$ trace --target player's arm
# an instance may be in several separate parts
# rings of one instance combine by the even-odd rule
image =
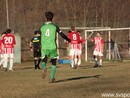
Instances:
[[[13,34],[14,43],[12,44],[16,44],[15,36]]]
[[[3,54],[4,52],[4,44],[2,42],[1,48]]]
[[[81,42],[82,45],[83,43],[84,45],[85,41],[81,36],[81,40],[80,38]]]
[[[82,39],[81,41],[79,33],[77,33],[77,37],[78,43],[82,43]]]
[[[60,30],[57,26],[57,31],[60,35],[60,36],[66,40],[66,41],[70,42],[71,40]]]
[[[33,51],[33,47],[32,46],[33,42],[31,41],[33,40],[32,38],[29,44],[30,50],[31,51]]]
[[[101,44],[101,50],[103,53],[104,49],[104,40],[102,38],[101,42],[102,46]]]

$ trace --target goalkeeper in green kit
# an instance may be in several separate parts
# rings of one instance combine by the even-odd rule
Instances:
[[[46,74],[47,70],[46,65],[48,57],[52,58],[51,59],[52,66],[51,67],[51,74],[49,82],[51,83],[55,82],[55,78],[56,66],[56,62],[58,55],[57,51],[56,38],[56,34],[59,33],[61,37],[62,37],[69,42],[72,40],[68,39],[68,37],[63,33],[62,32],[59,28],[58,26],[57,26],[53,23],[52,22],[54,14],[55,13],[53,13],[49,11],[45,13],[45,16],[47,20],[47,22],[46,22],[42,25],[40,29],[41,33],[41,48],[42,64],[42,70],[43,68],[42,76],[43,80],[46,76]]]

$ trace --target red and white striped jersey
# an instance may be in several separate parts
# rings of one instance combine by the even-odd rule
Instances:
[[[78,44],[80,41],[80,36],[78,32],[72,31],[68,34],[68,38],[71,40],[70,44],[70,48],[73,49],[78,49]]]
[[[79,42],[80,40],[80,36],[78,32],[72,31],[68,34],[68,38],[72,41],[69,43],[74,44],[80,43]]]
[[[102,52],[102,48],[104,44],[104,40],[100,37],[95,37],[91,40],[94,42],[95,42],[95,46],[94,50],[98,52]]]
[[[9,54],[14,53],[14,48],[4,48],[4,52],[5,54]]]
[[[2,38],[2,42],[4,46],[4,53],[13,53],[13,49],[15,44],[16,44],[15,38],[13,34],[5,34]]]
[[[70,44],[70,49],[78,49],[78,44]]]

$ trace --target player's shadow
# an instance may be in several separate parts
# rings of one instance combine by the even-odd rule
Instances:
[[[87,76],[77,77],[65,79],[56,81],[56,83],[61,82],[65,82],[78,80],[82,79],[91,78],[100,78],[101,75],[95,75],[93,76]]]

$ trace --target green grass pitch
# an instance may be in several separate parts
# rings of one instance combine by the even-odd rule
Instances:
[[[72,69],[67,65],[59,65],[57,66],[56,77],[56,83],[48,83],[49,78],[50,74],[50,64],[47,65],[48,70],[47,71],[47,75],[46,79],[43,80],[41,76],[42,70],[34,70],[33,66],[33,62],[26,62],[28,63],[16,64],[14,66],[14,71],[12,72],[5,72],[1,70],[0,71],[0,98],[102,98],[102,94],[105,93],[115,93],[113,94],[120,93],[130,93],[130,63],[128,62],[120,62],[108,63],[104,63],[104,66],[100,68],[93,68],[94,64],[92,63],[83,62],[81,66],[76,69]],[[113,98],[115,97],[111,97],[109,98]]]

